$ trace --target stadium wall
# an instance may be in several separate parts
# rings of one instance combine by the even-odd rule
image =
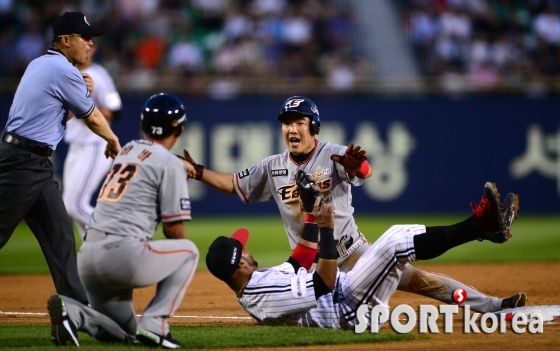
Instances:
[[[518,192],[521,198],[521,211],[529,213],[559,213],[560,206],[560,97],[533,99],[517,96],[467,97],[456,99],[441,96],[388,98],[373,96],[334,97],[330,96],[310,96],[318,105],[321,118],[321,132],[318,138],[341,144],[354,142],[366,149],[375,175],[353,191],[356,213],[451,212],[469,212],[469,201],[478,202],[484,181],[496,182],[503,197],[509,192]],[[187,114],[186,132],[173,151],[179,153],[187,147],[196,161],[220,172],[240,172],[269,155],[285,150],[276,116],[285,97],[259,96],[242,96],[228,101],[218,101],[203,97],[180,96],[186,104]],[[222,194],[189,179],[189,185],[193,202],[193,214],[235,214],[274,213],[277,209],[273,203],[243,205],[239,198]],[[150,94],[123,94],[123,117],[112,125],[122,143],[139,136],[139,117],[142,104]],[[13,95],[3,93],[0,97],[0,126],[5,126]],[[67,147],[62,141],[57,149],[54,161],[60,174]]]

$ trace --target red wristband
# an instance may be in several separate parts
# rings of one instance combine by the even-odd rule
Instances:
[[[371,169],[371,168],[367,160],[364,160],[359,168],[359,169],[354,172],[354,175],[360,178],[365,178],[365,177],[369,172]]]
[[[303,267],[308,270],[310,269],[317,254],[317,250],[302,245],[298,243],[291,256],[291,257]]]
[[[305,223],[316,223],[316,221],[314,215],[311,213],[306,213],[305,219]]]

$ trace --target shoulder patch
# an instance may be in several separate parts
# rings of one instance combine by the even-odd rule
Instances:
[[[249,176],[249,174],[250,174],[248,169],[246,169],[238,173],[239,180],[240,179],[241,179],[247,176]]]
[[[276,170],[271,170],[271,175],[272,177],[281,176],[287,176],[288,174],[288,170],[286,169],[274,169]]]

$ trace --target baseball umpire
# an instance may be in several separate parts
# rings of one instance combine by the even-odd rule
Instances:
[[[175,95],[160,93],[148,98],[142,109],[141,128],[147,138],[126,143],[116,158],[99,194],[96,207],[89,221],[84,241],[78,253],[78,272],[92,307],[90,307],[64,295],[54,295],[47,301],[52,327],[51,338],[56,345],[79,345],[77,330],[83,331],[102,341],[133,342],[137,340],[151,346],[161,346],[165,348],[179,348],[181,343],[172,338],[167,320],[179,306],[196,270],[198,259],[198,251],[194,243],[187,239],[183,221],[191,220],[191,209],[187,184],[186,164],[169,151],[183,131],[183,123],[186,119],[184,105]],[[146,287],[157,283],[156,294],[142,313],[142,317],[138,323],[132,300],[134,288]],[[151,240],[160,221],[167,240]]]
[[[120,150],[119,140],[110,128],[102,114],[95,106],[91,97],[94,85],[89,76],[81,74],[75,65],[84,63],[92,44],[92,37],[101,35],[103,30],[90,26],[85,16],[78,12],[66,12],[54,21],[52,46],[45,55],[34,60],[28,65],[15,94],[0,148],[0,248],[4,246],[21,220],[24,219],[39,242],[52,276],[57,292],[70,296],[81,302],[87,302],[86,296],[77,274],[75,240],[71,221],[65,208],[58,183],[54,178],[54,168],[49,158],[62,138],[70,110],[78,118],[83,119],[88,127],[107,142],[105,156],[114,157]]]
[[[337,224],[336,211],[330,202],[322,201],[321,197],[317,197],[313,205],[313,212],[319,231],[319,258],[316,270],[309,272],[304,265],[305,257],[304,251],[296,249],[285,263],[271,268],[258,270],[257,263],[246,248],[249,233],[245,230],[237,230],[232,237],[220,236],[210,245],[206,258],[206,264],[212,274],[225,282],[235,292],[238,303],[257,321],[267,325],[289,325],[343,329],[349,329],[358,324],[357,309],[364,304],[372,307],[379,305],[389,308],[389,299],[396,289],[404,267],[410,261],[432,259],[459,245],[476,239],[486,231],[499,231],[504,228],[496,189],[492,183],[485,183],[483,197],[488,205],[488,211],[480,212],[464,221],[453,225],[434,228],[428,231],[424,225],[394,225],[367,249],[351,270],[347,273],[338,271],[337,262],[338,253],[333,233]],[[306,251],[317,247],[317,241],[308,237],[297,244],[306,247]],[[446,232],[453,232],[458,238],[452,242],[448,240]],[[298,184],[300,191],[307,191]]]
[[[245,203],[261,202],[274,200],[279,209],[291,249],[295,249],[302,235],[305,224],[314,221],[313,216],[301,204],[300,196],[296,186],[296,175],[301,171],[313,178],[327,200],[331,202],[336,209],[335,222],[335,238],[337,242],[338,262],[341,271],[349,271],[368,248],[369,243],[359,230],[353,216],[354,210],[352,203],[352,186],[360,186],[373,173],[363,149],[351,144],[347,147],[315,139],[320,131],[320,120],[318,107],[312,100],[303,96],[293,96],[284,101],[277,119],[281,122],[282,135],[287,148],[283,153],[267,157],[255,165],[236,174],[218,173],[194,162],[186,150],[185,157],[189,162],[189,175],[216,189],[228,194],[237,195]],[[454,303],[453,292],[460,287],[467,292],[467,302],[473,310],[481,312],[493,312],[502,308],[522,306],[526,300],[526,294],[522,292],[505,299],[486,295],[458,281],[446,276],[426,272],[407,263],[397,289],[433,298],[448,304]],[[501,232],[497,233],[487,233],[479,232],[480,238],[504,242],[508,237]],[[518,211],[514,202],[505,207]],[[440,244],[432,243],[434,247]]]

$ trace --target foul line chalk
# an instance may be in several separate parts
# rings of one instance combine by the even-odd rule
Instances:
[[[176,318],[199,319],[223,319],[246,320],[250,320],[253,318],[249,317],[229,316],[202,316],[180,315],[175,315],[170,318]],[[48,316],[48,313],[23,312],[8,312],[0,311],[0,315],[10,315],[33,316]],[[143,315],[138,315],[136,316],[140,317]]]

